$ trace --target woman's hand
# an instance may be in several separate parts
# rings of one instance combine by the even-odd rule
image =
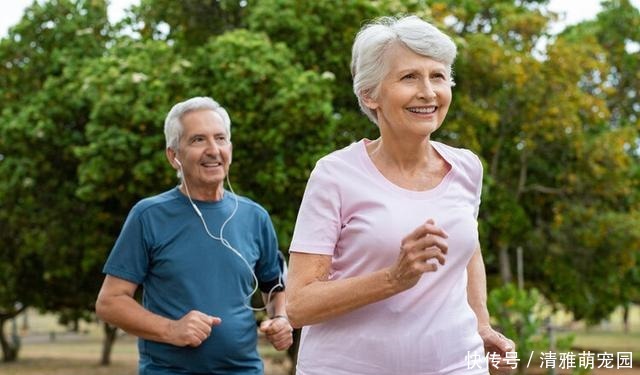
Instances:
[[[479,328],[479,333],[484,343],[485,351],[488,355],[489,363],[488,363],[490,374],[495,375],[505,375],[514,373],[517,365],[517,354],[515,351],[515,343],[511,340],[499,332],[495,331],[491,326],[484,326]],[[514,354],[511,356],[507,353]]]
[[[436,226],[433,219],[429,219],[401,241],[400,253],[395,263],[389,270],[386,277],[393,283],[397,284],[402,289],[408,289],[414,286],[419,280],[423,273],[428,272],[435,272],[438,268],[438,264],[444,265],[448,247],[446,240],[448,236],[444,230]]]

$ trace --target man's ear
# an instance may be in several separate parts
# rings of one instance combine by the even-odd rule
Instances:
[[[178,170],[181,168],[180,167],[176,161],[178,159],[177,157],[177,153],[172,149],[168,147],[167,147],[165,151],[165,154],[169,162],[174,169]]]

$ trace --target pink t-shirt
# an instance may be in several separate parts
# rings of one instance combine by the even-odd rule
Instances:
[[[365,147],[369,140],[362,140],[320,159],[310,176],[299,212],[290,249],[294,252],[332,255],[332,263],[329,279],[336,280],[370,273],[393,264],[399,253],[401,240],[430,217],[449,234],[446,264],[433,273],[426,273],[412,289],[324,322],[303,328],[296,372],[301,375],[336,375],[373,374],[377,375],[448,374],[487,374],[483,344],[477,332],[477,318],[467,302],[467,280],[466,267],[478,244],[477,218],[482,182],[482,164],[472,152],[431,141],[432,146],[452,167],[439,185],[429,191],[413,191],[404,189],[392,183],[381,174],[369,157]]]

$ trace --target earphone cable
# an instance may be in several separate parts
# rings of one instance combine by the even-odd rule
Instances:
[[[281,272],[278,278],[279,282],[267,293],[267,300],[264,307],[258,308],[251,307],[250,301],[248,305],[245,301],[251,299],[258,289],[259,283],[256,275],[249,263],[242,255],[239,251],[234,248],[223,236],[223,231],[228,222],[229,222],[236,213],[239,205],[237,196],[234,192],[227,172],[226,180],[235,202],[234,208],[231,214],[223,223],[220,228],[219,237],[217,237],[211,233],[201,212],[197,206],[193,201],[191,197],[186,179],[183,174],[182,182],[184,183],[188,199],[196,213],[199,217],[208,236],[215,240],[219,241],[227,248],[240,258],[249,270],[252,276],[254,285],[253,289],[245,299],[244,306],[253,311],[259,311],[266,310],[267,306],[271,303],[271,297],[274,290],[279,287],[284,287]],[[179,169],[182,169],[181,164]]]

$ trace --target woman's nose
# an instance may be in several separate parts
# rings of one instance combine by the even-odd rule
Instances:
[[[436,97],[436,93],[431,82],[427,79],[423,80],[420,85],[418,93],[418,97],[421,98],[428,99],[432,99]]]

